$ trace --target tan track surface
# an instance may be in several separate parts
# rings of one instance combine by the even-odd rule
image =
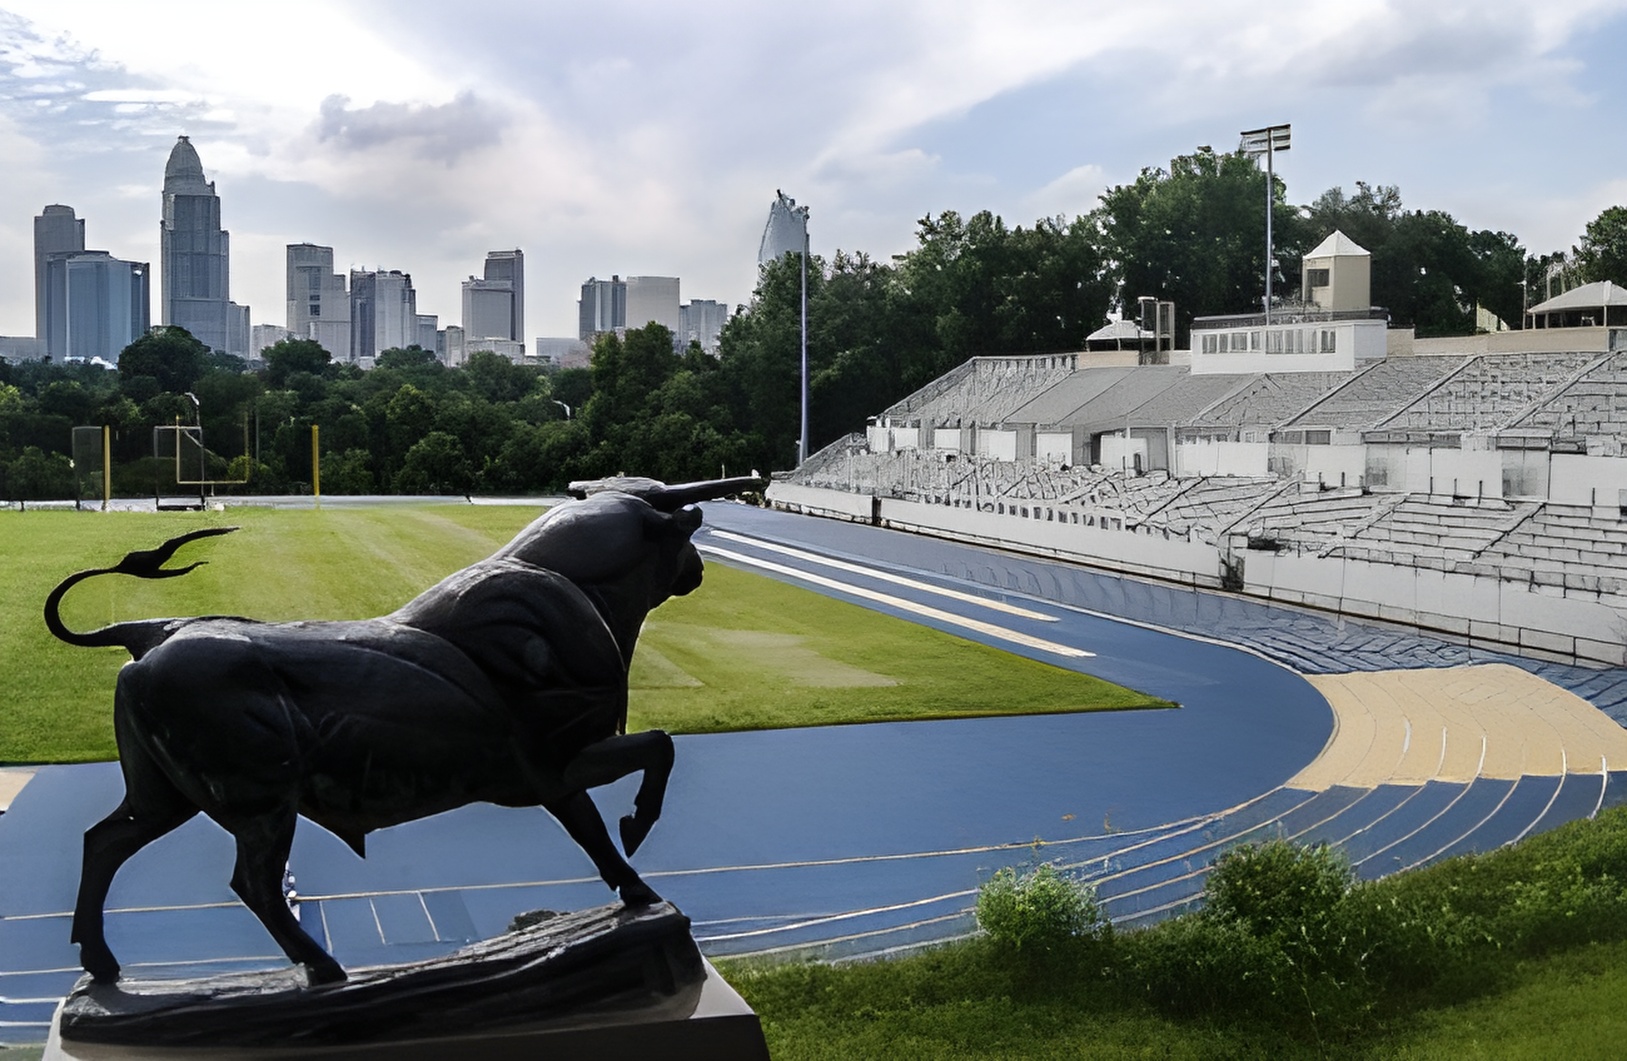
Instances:
[[[33,776],[35,771],[31,768],[14,768],[0,768],[0,811],[7,809],[12,801]]]
[[[1516,779],[1524,774],[1597,773],[1603,768],[1627,769],[1627,730],[1581,698],[1519,668],[1504,664],[1484,664],[1443,669],[1405,670],[1306,676],[1335,710],[1335,733],[1318,758],[1287,783],[1292,787],[1320,790],[1339,784],[1369,787],[1387,783],[1418,784],[1431,780],[1466,782],[1478,777]]]

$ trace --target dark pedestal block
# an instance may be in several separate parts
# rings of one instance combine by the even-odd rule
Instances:
[[[126,981],[98,986],[84,979],[59,1009],[45,1056],[80,1061],[171,1058],[357,1058],[411,1061],[462,1057],[575,1059],[641,1057],[672,1059],[767,1059],[767,1051],[756,1015],[698,953],[683,915],[666,903],[642,910],[613,906],[550,917],[440,959],[353,971],[347,983],[308,988],[298,968],[186,981]]]

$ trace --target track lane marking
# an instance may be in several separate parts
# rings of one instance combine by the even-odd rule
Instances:
[[[705,552],[742,565],[756,567],[825,588],[848,594],[1015,644],[1066,658],[1094,658],[1095,653],[1041,638],[911,601],[787,566],[714,546],[702,542],[698,547]]]
[[[1059,618],[1005,602],[923,582],[861,565],[839,560],[766,540],[722,530],[710,530],[709,536],[732,541],[843,571],[903,586],[1031,620],[1055,623]]]

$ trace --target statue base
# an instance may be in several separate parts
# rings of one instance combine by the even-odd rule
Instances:
[[[766,1060],[767,1050],[756,1015],[698,953],[685,916],[664,902],[640,911],[614,905],[568,914],[516,919],[525,926],[430,961],[355,970],[345,983],[308,987],[301,967],[196,980],[140,981],[98,986],[84,977],[58,1009],[44,1057],[88,1061],[171,1058],[388,1058],[412,1061],[454,1057],[583,1059],[640,1056]]]

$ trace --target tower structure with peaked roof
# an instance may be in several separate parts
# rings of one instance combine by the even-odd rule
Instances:
[[[161,241],[161,323],[183,327],[211,349],[241,356],[249,355],[248,309],[229,300],[229,234],[221,227],[220,202],[213,183],[206,180],[199,155],[184,134],[172,148],[165,169],[162,197]]]

